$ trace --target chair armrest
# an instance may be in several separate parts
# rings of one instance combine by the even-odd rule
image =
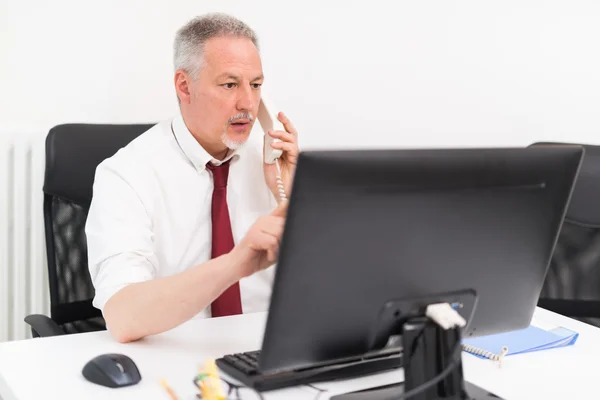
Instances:
[[[45,315],[39,314],[33,314],[25,317],[24,321],[31,326],[32,333],[33,337],[47,337],[51,336],[64,335],[66,334],[62,328],[54,321],[50,318]]]

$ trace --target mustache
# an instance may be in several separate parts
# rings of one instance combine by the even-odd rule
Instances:
[[[228,124],[231,124],[239,120],[246,119],[250,121],[251,123],[254,119],[254,117],[251,112],[242,112],[233,116],[228,119]]]

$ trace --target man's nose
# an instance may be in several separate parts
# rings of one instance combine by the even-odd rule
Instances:
[[[239,95],[237,103],[237,106],[238,110],[243,110],[245,111],[252,110],[253,103],[253,99],[252,92],[250,88],[245,88],[247,89],[242,89],[239,91]]]

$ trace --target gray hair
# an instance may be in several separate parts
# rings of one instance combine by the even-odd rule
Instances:
[[[204,63],[204,45],[210,38],[226,36],[245,37],[252,41],[258,50],[259,48],[257,34],[248,25],[236,18],[222,13],[210,13],[194,18],[178,30],[174,42],[174,67],[176,72],[179,68],[191,75],[192,79],[196,79],[198,74],[202,68]]]

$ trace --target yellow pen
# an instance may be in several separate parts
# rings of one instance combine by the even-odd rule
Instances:
[[[205,366],[205,370],[209,377],[209,381],[208,388],[209,396],[206,400],[225,400],[226,398],[220,383],[220,379],[216,365],[215,360],[208,360]]]
[[[167,392],[171,398],[171,400],[178,400],[178,398],[174,392],[167,383],[164,379],[161,379],[160,383]]]

